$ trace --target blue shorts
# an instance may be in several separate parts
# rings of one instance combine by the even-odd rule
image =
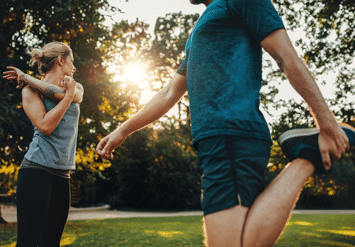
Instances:
[[[198,162],[202,171],[202,196],[201,201],[203,210],[205,215],[233,207],[240,204],[250,208],[258,196],[265,188],[264,174],[270,157],[270,141],[256,138],[249,138],[234,136],[215,136],[198,141],[197,145],[198,153]]]

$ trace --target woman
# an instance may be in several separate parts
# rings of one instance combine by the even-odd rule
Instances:
[[[83,96],[83,87],[72,78],[75,71],[73,55],[69,46],[60,42],[53,42],[46,45],[41,49],[34,49],[30,52],[32,64],[37,63],[40,72],[44,77],[43,82],[25,74],[20,70],[14,67],[8,67],[9,71],[5,72],[4,78],[10,80],[17,79],[20,89],[23,83],[27,84],[22,91],[22,102],[24,111],[34,126],[34,135],[19,169],[17,187],[17,200],[18,234],[17,247],[28,246],[60,246],[60,241],[68,215],[70,202],[70,170],[75,170],[75,157],[79,116],[80,112],[79,105]]]

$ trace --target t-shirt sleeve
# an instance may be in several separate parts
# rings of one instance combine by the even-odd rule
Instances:
[[[229,11],[236,20],[244,25],[255,38],[259,43],[266,37],[271,33],[276,30],[285,28],[283,22],[271,1],[272,0],[227,0],[227,7]]]
[[[188,58],[185,58],[182,63],[178,69],[176,73],[180,74],[181,75],[186,77],[187,60],[187,59]]]

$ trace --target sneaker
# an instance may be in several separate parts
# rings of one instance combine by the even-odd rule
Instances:
[[[343,129],[347,136],[349,140],[349,144],[351,148],[352,147],[355,146],[355,128],[352,126],[348,124],[342,123],[338,123],[338,126],[339,124],[342,129]]]
[[[324,174],[329,172],[324,168],[322,161],[321,154],[319,150],[318,142],[319,130],[316,128],[306,128],[304,129],[292,129],[285,132],[278,138],[278,142],[283,152],[288,160],[291,161],[297,158],[302,158],[306,159],[310,161],[315,165],[315,174]],[[355,128],[347,124],[339,123],[340,126],[344,131],[348,137],[350,146],[355,146]]]

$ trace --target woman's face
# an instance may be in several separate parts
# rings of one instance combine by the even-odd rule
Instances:
[[[64,61],[63,68],[65,75],[73,77],[74,73],[76,70],[76,69],[73,63],[74,61],[73,55],[71,51],[70,54],[66,57]]]

